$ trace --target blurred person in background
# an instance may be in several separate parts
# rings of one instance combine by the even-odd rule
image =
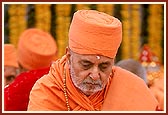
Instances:
[[[125,59],[123,60],[118,61],[115,65],[127,70],[135,74],[139,77],[143,79],[147,85],[147,72],[145,68],[145,66],[144,68],[140,62],[133,59]]]
[[[43,75],[48,73],[49,69],[50,66],[55,59],[57,52],[57,47],[56,43],[54,39],[50,34],[39,29],[34,28],[30,28],[30,29],[25,30],[21,35],[19,39],[17,52],[18,54],[18,60],[20,67],[20,73],[17,77],[14,82],[4,89],[4,105],[5,111],[26,111],[29,99],[29,94],[31,89],[36,81],[37,80],[43,76]]]
[[[13,82],[18,74],[19,74],[19,66],[17,56],[17,52],[15,46],[11,44],[4,44],[4,86],[6,86]]]

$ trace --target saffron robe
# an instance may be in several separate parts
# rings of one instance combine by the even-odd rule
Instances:
[[[66,89],[68,97],[70,108],[73,111],[94,111],[98,110],[107,111],[155,111],[158,104],[157,100],[156,100],[143,80],[134,74],[118,67],[114,67],[112,68],[114,75],[109,77],[109,80],[104,90],[98,92],[88,97],[79,91],[73,84],[70,77],[68,64],[66,62],[66,56],[64,56],[60,59],[53,63],[50,69],[49,74],[45,75],[41,78],[37,80],[31,91],[30,95],[30,99],[28,107],[28,111],[67,111],[66,100],[65,101],[64,89],[64,85],[63,81],[64,77],[64,69],[65,67],[66,81]]]

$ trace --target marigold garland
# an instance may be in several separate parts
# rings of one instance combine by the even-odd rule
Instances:
[[[125,59],[130,58],[130,45],[131,47],[130,42],[131,30],[131,26],[130,17],[131,19],[130,14],[130,5],[126,4],[122,4],[124,5],[121,5],[121,10],[120,12],[122,17],[123,31],[122,46],[121,44],[122,50],[122,54],[121,52],[122,59]]]
[[[89,9],[90,9],[90,5],[88,4],[76,4],[76,10]]]
[[[14,44],[14,45],[16,48],[19,40],[20,33],[21,34],[27,27],[27,20],[26,18],[27,12],[26,8],[27,10],[27,5],[25,4],[10,4],[9,7],[8,11],[9,15],[9,42],[13,44]]]
[[[138,60],[139,58],[140,52],[139,52],[141,44],[141,39],[140,41],[141,37],[140,35],[141,33],[141,23],[142,25],[141,20],[141,5],[139,4],[135,4],[131,5],[131,23],[132,21],[131,26],[131,47],[130,52],[131,50],[131,58],[136,59],[134,60]]]
[[[123,4],[125,5],[121,5],[121,12],[123,27],[123,36],[122,47],[121,45],[122,49],[122,59],[132,58],[133,59],[137,60],[139,56],[140,42],[141,26],[141,20],[140,16],[141,10],[140,11],[141,5],[135,4]]]
[[[161,4],[152,4],[150,5],[149,6],[149,11],[148,26],[148,31],[149,35],[148,42],[151,49],[152,49],[154,53],[158,58],[159,62],[162,62],[163,50],[161,44],[161,43],[163,39],[163,29],[162,31],[163,25],[163,17],[162,12],[163,14],[163,9]]]
[[[114,11],[114,4],[97,4],[97,10],[108,14],[111,15],[113,15]]]
[[[35,4],[35,19],[36,23],[35,24],[36,28],[38,28],[44,31],[49,32],[50,32],[51,25],[50,27],[51,23],[51,15],[50,8],[51,4]]]
[[[65,54],[65,48],[67,47],[68,43],[68,31],[70,23],[70,14],[72,5],[66,4],[60,4],[56,5],[55,9],[57,18],[56,21],[56,39],[58,47],[58,58],[59,58]]]
[[[141,32],[141,6],[143,5],[137,4],[125,4],[121,5],[121,11],[120,11],[122,19],[123,27],[123,39],[121,47],[122,49],[122,59],[129,58],[131,58],[138,59],[139,53],[139,48],[141,44],[141,40],[140,36]],[[161,4],[150,4],[148,8],[149,12],[148,23],[148,32],[149,34],[148,43],[151,48],[155,54],[158,58],[160,62],[162,62],[163,52],[162,46],[161,42],[163,41],[163,5]],[[57,4],[55,8],[56,14],[56,38],[58,46],[58,57],[61,57],[65,52],[65,47],[67,46],[68,42],[68,30],[71,18],[70,16],[72,4]],[[27,28],[27,21],[26,17],[27,13],[27,5],[25,4],[10,4],[9,7],[8,11],[9,15],[9,41],[17,47],[17,43],[19,39],[19,35]],[[51,10],[50,8],[51,4],[35,4],[35,19],[36,27],[48,32],[50,32],[51,27]],[[109,4],[96,4],[96,9],[103,12],[113,15],[115,5]],[[75,10],[86,9],[91,9],[91,4],[76,4],[75,6]],[[157,32],[156,30],[157,27]]]

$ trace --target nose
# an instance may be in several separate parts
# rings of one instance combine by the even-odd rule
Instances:
[[[96,67],[94,67],[90,75],[90,77],[94,80],[98,80],[100,77],[99,69]]]

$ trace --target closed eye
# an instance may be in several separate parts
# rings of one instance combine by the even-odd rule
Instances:
[[[102,71],[104,71],[110,67],[110,63],[106,62],[104,63],[99,64],[99,69]]]
[[[80,64],[84,70],[90,69],[93,65],[93,63],[89,61],[85,60],[81,60],[83,61],[80,61]]]

